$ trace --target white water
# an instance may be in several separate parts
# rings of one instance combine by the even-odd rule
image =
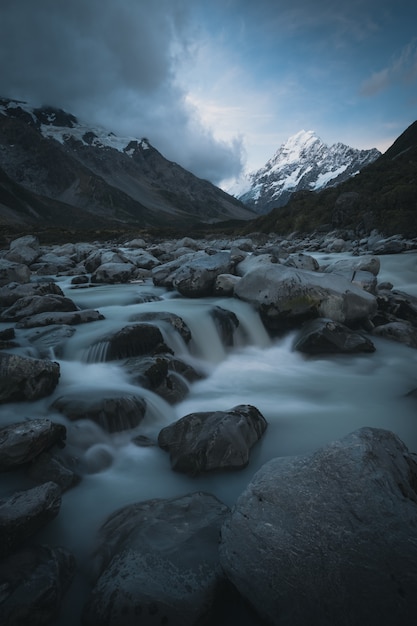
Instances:
[[[272,457],[305,453],[363,426],[387,428],[398,434],[412,451],[417,451],[417,401],[405,395],[417,386],[417,351],[393,342],[375,338],[376,352],[372,354],[308,358],[292,350],[293,333],[279,339],[270,340],[257,315],[247,304],[234,299],[188,300],[150,285],[121,285],[71,289],[67,278],[59,283],[68,296],[83,308],[97,308],[106,320],[78,326],[60,361],[61,381],[52,396],[37,402],[3,405],[0,414],[1,426],[28,417],[46,416],[67,425],[68,431],[67,450],[82,460],[85,467],[93,467],[96,459],[105,454],[109,465],[104,471],[85,474],[80,484],[63,495],[61,513],[38,537],[39,541],[68,546],[81,564],[89,556],[97,529],[109,513],[128,503],[158,497],[164,498],[199,490],[212,492],[229,505],[233,504],[256,470]],[[246,403],[255,405],[265,416],[269,425],[264,437],[253,449],[249,466],[242,471],[192,478],[174,473],[170,468],[169,455],[157,447],[139,447],[131,443],[132,436],[140,434],[155,438],[162,427],[190,412],[223,409]],[[118,362],[88,362],[88,348],[106,335],[127,325],[135,314],[150,311],[170,311],[181,316],[192,331],[193,340],[188,347],[177,333],[162,326],[167,342],[179,357],[204,370],[206,377],[191,386],[189,396],[174,408],[151,392],[132,384]],[[70,422],[49,408],[54,399],[70,391],[87,389],[90,394],[104,389],[139,394],[147,400],[145,421],[133,431],[110,435],[88,421]],[[417,254],[383,256],[379,280],[390,280],[395,287],[417,295]],[[235,312],[240,321],[233,350],[224,347],[208,312],[214,304]],[[161,295],[162,301],[136,303],[141,292]],[[16,331],[19,340],[25,344],[32,331]],[[333,260],[337,255],[321,255],[320,262]],[[22,354],[31,354],[30,347],[15,350]],[[8,491],[16,487],[9,484]]]

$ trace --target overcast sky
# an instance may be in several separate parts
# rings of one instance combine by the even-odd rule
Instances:
[[[300,130],[314,130],[328,145],[340,141],[357,148],[377,147],[383,152],[406,127],[417,119],[417,2],[410,0],[351,0],[347,3],[329,0],[112,0],[0,0],[0,95],[63,108],[83,120],[104,126],[115,132],[140,138],[144,136],[168,158],[216,184],[238,175],[243,169],[254,170],[264,165],[286,139]]]

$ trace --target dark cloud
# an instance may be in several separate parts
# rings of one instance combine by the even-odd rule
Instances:
[[[239,142],[226,143],[217,141],[198,119],[196,111],[187,106],[184,92],[176,85],[176,70],[182,56],[187,54],[189,31],[189,10],[192,0],[160,0],[156,2],[137,0],[72,0],[68,2],[53,0],[3,0],[0,10],[0,95],[27,100],[36,104],[49,104],[61,107],[88,121],[107,126],[116,132],[137,136],[145,136],[167,157],[180,163],[198,175],[216,182],[236,174],[242,166],[242,151]]]

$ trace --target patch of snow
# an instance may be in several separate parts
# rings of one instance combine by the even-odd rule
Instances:
[[[319,174],[315,182],[311,185],[311,189],[316,190],[314,189],[319,189],[324,186],[328,184],[331,180],[336,178],[346,170],[349,164],[344,164],[335,170],[331,171],[324,172]]]

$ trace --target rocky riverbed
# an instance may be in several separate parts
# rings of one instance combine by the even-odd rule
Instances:
[[[417,385],[415,372],[417,340],[417,241],[374,233],[359,241],[341,232],[301,239],[256,235],[245,238],[160,240],[143,239],[44,246],[32,235],[13,240],[0,254],[0,522],[2,540],[0,552],[1,624],[111,625],[156,624],[197,625],[371,625],[414,624],[417,611],[417,444],[417,424],[412,422]],[[287,391],[279,385],[282,363],[250,362],[250,349],[274,359],[278,347],[285,359],[297,397],[298,372],[321,375],[320,386],[312,382],[303,398],[303,415],[325,414],[330,403],[346,414],[343,430],[333,439],[331,426],[316,445],[284,450],[275,445],[276,415]],[[391,368],[379,354],[391,355],[393,380],[398,362],[408,378],[401,383],[403,400],[394,399],[388,378],[386,401],[405,413],[386,423],[381,414],[356,416],[358,404],[351,392],[352,368],[376,380],[371,368]],[[407,264],[411,279],[398,287],[381,274],[381,265],[390,257]],[[221,406],[221,383],[208,387],[226,360],[233,365],[226,372],[235,402]],[[352,394],[337,403],[330,393],[332,370],[344,372],[343,386]],[[262,381],[256,394],[247,393],[252,381]],[[146,488],[133,486],[139,469]],[[384,404],[383,382],[376,403]],[[271,375],[273,389],[262,386]],[[224,499],[228,483],[235,487]],[[362,407],[373,405],[371,396]]]

